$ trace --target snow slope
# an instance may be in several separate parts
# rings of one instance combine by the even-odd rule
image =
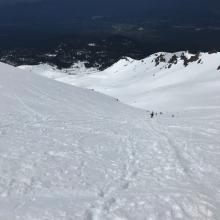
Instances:
[[[181,58],[182,53],[188,58],[194,55],[184,52],[174,53],[177,57],[177,63],[171,65],[169,62],[171,58],[174,54],[166,53],[158,53],[139,61],[129,58],[123,59],[109,68],[101,72],[85,70],[81,68],[82,71],[78,74],[74,71],[69,70],[67,74],[56,71],[45,71],[45,66],[38,67],[21,67],[38,73],[40,72],[46,76],[50,76],[49,72],[53,72],[54,78],[60,81],[85,88],[91,88],[106,94],[117,98],[123,102],[133,106],[150,110],[163,111],[180,111],[195,108],[220,108],[219,92],[220,82],[220,70],[217,70],[220,65],[220,53],[209,54],[207,53],[201,53],[198,59],[190,63],[185,68],[184,62]],[[162,55],[165,60],[156,65],[156,59],[161,56]]]
[[[7,220],[135,220],[174,220],[178,219],[201,220],[218,220],[220,215],[220,114],[218,108],[190,109],[186,112],[181,112],[173,118],[168,112],[151,120],[148,112],[127,106],[119,102],[115,99],[90,90],[82,89],[71,86],[2,64],[0,64],[0,220]]]

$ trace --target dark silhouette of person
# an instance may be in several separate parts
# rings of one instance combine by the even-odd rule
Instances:
[[[150,116],[151,116],[152,119],[154,116],[154,112],[152,112]]]

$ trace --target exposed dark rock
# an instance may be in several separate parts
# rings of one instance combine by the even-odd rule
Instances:
[[[180,60],[183,60],[185,68],[187,65],[188,67],[188,62],[189,64],[188,59],[187,57],[186,57],[184,53],[182,53],[180,58],[182,59]]]
[[[166,61],[165,56],[164,58],[164,54],[161,54],[155,58],[155,66],[157,66],[161,63],[165,63]]]
[[[177,64],[178,60],[178,58],[175,53],[170,59],[168,62],[169,63],[168,68],[171,68],[174,63],[174,65]]]
[[[190,63],[198,61],[200,56],[200,53],[198,53],[192,56],[188,59],[188,62],[192,62]]]
[[[200,64],[202,61],[200,58],[197,63]]]
[[[175,55],[173,55],[169,61],[168,62],[168,63],[173,64],[177,64],[178,60],[178,57]]]
[[[185,67],[189,65],[189,63],[192,63],[198,61],[200,57],[200,53],[198,52],[197,54],[193,55],[189,58],[186,57],[184,53],[182,53],[180,58],[181,58],[182,61],[183,59],[184,65]],[[201,62],[200,60],[199,63]]]

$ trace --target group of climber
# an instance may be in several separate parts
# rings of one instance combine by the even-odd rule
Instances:
[[[153,112],[153,110],[150,115],[151,118],[153,118],[159,114],[157,113],[158,112]],[[162,112],[158,113],[161,115],[164,114]]]
[[[152,111],[150,114],[150,118],[154,118],[155,117],[159,115],[157,114],[161,115],[164,113],[160,112],[161,113],[154,112]],[[176,116],[172,115],[172,119],[173,118]]]

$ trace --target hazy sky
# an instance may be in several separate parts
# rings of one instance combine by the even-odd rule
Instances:
[[[159,8],[162,6],[161,5],[166,8],[175,7],[185,7],[192,8],[192,7],[198,10],[202,7],[207,7],[207,11],[209,9],[213,9],[213,10],[218,6],[220,6],[220,1],[218,0],[0,0],[0,5],[12,5],[17,4],[28,3],[41,2],[45,4],[56,5],[61,5],[65,6],[66,5],[74,7],[80,7],[84,6],[85,7],[89,6],[93,8],[92,9],[96,8],[101,10],[102,9],[107,9],[107,7],[114,7],[116,11],[118,6],[120,8],[123,6],[125,10],[133,10],[140,9],[143,7],[148,8],[146,7],[151,7],[152,5]]]
[[[154,15],[155,17],[163,15],[169,16],[179,16],[186,17],[190,16],[194,19],[198,19],[198,17],[207,16],[220,16],[220,0],[0,0],[0,23],[2,22],[23,20],[30,21],[39,19],[42,20],[57,20],[61,19],[63,20],[81,16],[88,17],[97,15],[98,16],[125,16]]]

